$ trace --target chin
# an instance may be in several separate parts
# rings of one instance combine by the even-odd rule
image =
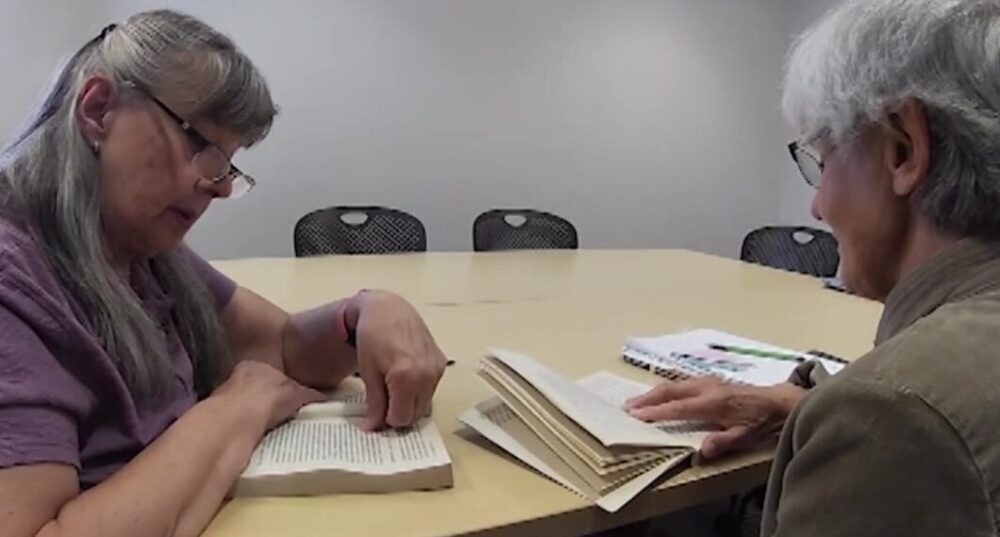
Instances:
[[[845,251],[844,244],[840,243],[838,250],[840,255],[840,276],[843,286],[852,294],[866,298],[875,299],[872,287],[864,276],[865,272],[856,261],[856,257],[852,255],[850,251]]]
[[[165,236],[155,237],[146,244],[145,252],[147,257],[153,257],[173,250],[179,246],[183,241],[184,235],[171,235],[169,236]]]
[[[893,286],[887,284],[882,274],[872,266],[872,270],[863,270],[851,265],[844,263],[841,270],[841,279],[845,288],[851,293],[861,297],[881,302],[884,302]]]
[[[849,270],[842,268],[841,279],[843,285],[849,293],[862,297],[871,299],[872,297],[865,286],[858,281]]]

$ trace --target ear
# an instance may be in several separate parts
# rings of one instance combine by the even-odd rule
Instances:
[[[85,80],[77,96],[76,101],[75,115],[83,135],[89,144],[99,143],[107,137],[107,129],[105,120],[108,113],[115,104],[116,93],[113,81],[105,75],[92,75]]]
[[[902,106],[888,118],[891,132],[886,133],[885,163],[892,177],[892,187],[896,195],[906,197],[916,191],[926,180],[930,165],[930,135],[928,122],[924,106],[918,101],[911,99],[904,102]]]

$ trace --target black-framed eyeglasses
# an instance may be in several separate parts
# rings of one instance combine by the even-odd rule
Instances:
[[[169,117],[173,120],[194,146],[195,151],[192,160],[202,177],[213,183],[220,183],[229,180],[231,186],[228,198],[236,199],[250,192],[257,183],[254,179],[232,164],[224,152],[215,144],[211,142],[195,129],[191,124],[150,92],[134,83],[126,82],[127,86],[142,93],[154,103]]]
[[[796,164],[805,181],[814,188],[818,188],[821,181],[824,168],[824,164],[821,158],[797,141],[789,143],[788,147],[791,157]]]

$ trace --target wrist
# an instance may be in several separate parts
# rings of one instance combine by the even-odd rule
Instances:
[[[808,390],[794,384],[785,382],[766,388],[769,394],[769,398],[774,406],[776,412],[782,419],[786,418],[793,412],[795,408],[808,392]]]
[[[353,348],[356,347],[356,335],[357,317],[352,311],[351,316],[351,320],[348,320],[348,309],[352,307],[352,298],[341,300],[337,307],[334,317],[334,331],[337,341],[345,344]]]
[[[205,410],[214,415],[212,420],[214,433],[221,442],[219,449],[214,454],[210,469],[202,477],[202,490],[216,490],[220,498],[227,495],[234,481],[238,479],[251,460],[255,450],[267,431],[267,423],[259,411],[227,394],[209,396],[199,404]]]
[[[338,322],[342,326],[344,341],[354,348],[356,345],[356,333],[358,324],[364,304],[370,299],[378,294],[378,292],[365,289],[361,289],[349,298],[344,299],[341,306]]]
[[[204,411],[211,415],[214,421],[227,431],[228,437],[232,439],[234,444],[248,444],[252,447],[256,445],[266,432],[268,423],[268,416],[258,410],[256,405],[248,405],[232,397],[230,393],[217,391],[197,405]]]
[[[349,298],[345,298],[341,303],[337,311],[337,334],[341,341],[353,347],[357,347],[357,338],[358,320],[361,319],[361,298],[366,290],[362,289]]]

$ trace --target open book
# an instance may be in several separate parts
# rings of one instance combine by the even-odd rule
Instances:
[[[247,467],[234,485],[231,493],[234,497],[249,496],[299,496],[341,493],[373,493],[445,488],[453,484],[451,462],[437,427],[430,418],[425,418],[408,430],[364,431],[362,427],[367,407],[362,389],[356,383],[347,382],[325,402],[310,404],[302,408],[294,419],[269,432],[255,450]]]
[[[508,351],[492,349],[480,365],[479,376],[497,393],[497,397],[481,403],[459,416],[461,421],[512,455],[558,483],[609,511],[616,511],[670,469],[687,461],[697,449],[710,430],[702,424],[686,422],[648,424],[631,417],[621,408],[626,399],[645,392],[650,387],[606,372],[600,372],[578,382],[573,382],[529,357]]]

